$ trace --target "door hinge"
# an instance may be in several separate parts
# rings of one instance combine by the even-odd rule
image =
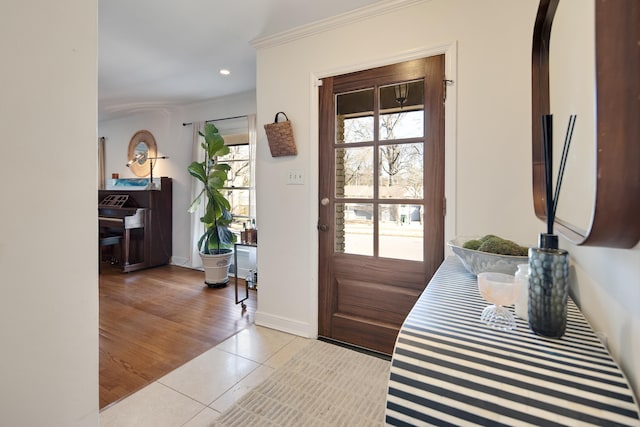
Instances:
[[[443,217],[446,217],[447,209],[447,200],[445,196],[443,199]]]
[[[454,84],[454,80],[446,79],[444,79],[443,82],[443,102],[446,102],[447,96],[447,86],[451,86]]]

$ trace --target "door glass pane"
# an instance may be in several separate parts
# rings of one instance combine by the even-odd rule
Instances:
[[[422,111],[406,111],[389,114],[380,115],[380,140],[390,140],[408,138],[418,138],[423,137],[423,122],[424,116]]]
[[[345,204],[336,204],[335,221],[335,252],[373,256],[373,204],[365,204],[347,203]]]
[[[395,144],[381,145],[379,148],[379,197],[387,199],[399,198],[404,199],[410,198],[423,199],[423,153],[424,145],[421,143],[413,143],[411,144]]]
[[[335,252],[419,261],[423,261],[423,235],[422,218],[424,141],[424,80],[416,80],[345,93],[336,95],[336,117],[335,180],[335,198],[353,201],[335,204]],[[408,205],[392,202],[393,199],[415,199],[415,204]],[[374,211],[378,215],[376,228],[373,223]],[[374,121],[374,113],[379,109],[378,119]],[[412,138],[412,142],[400,143],[408,138]],[[387,204],[378,204],[378,200],[386,200]],[[374,102],[378,102],[378,109],[374,108]],[[374,237],[374,227],[378,235]]]
[[[373,198],[373,147],[361,147],[359,148],[340,148],[335,150],[336,154],[335,163],[336,185],[336,196],[350,198]]]
[[[420,138],[424,136],[424,126],[423,83],[421,80],[413,82],[403,83],[380,87],[380,102],[379,135],[379,140],[390,140],[408,138]]]
[[[423,211],[421,205],[381,204],[379,208],[379,257],[419,261],[423,261]]]
[[[372,141],[374,137],[373,127],[374,93],[372,88],[358,91],[341,94],[336,95],[336,143],[348,143]]]

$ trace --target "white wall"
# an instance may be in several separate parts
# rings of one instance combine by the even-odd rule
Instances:
[[[9,0],[3,3],[0,18],[0,50],[2,57],[0,72],[0,154],[3,163],[0,172],[1,215],[0,220],[0,343],[0,426],[98,426],[98,295],[96,197],[97,117],[97,2],[80,0],[30,1]]]
[[[173,179],[173,240],[172,263],[186,266],[191,252],[190,239],[190,225],[191,215],[186,211],[191,202],[191,177],[186,170],[192,160],[191,156],[192,126],[183,126],[183,123],[243,115],[256,113],[255,91],[251,91],[204,102],[183,106],[170,107],[132,114],[125,117],[98,122],[98,134],[106,138],[105,147],[105,173],[108,178],[114,173],[119,173],[122,178],[135,177],[126,166],[129,140],[137,130],[146,129],[153,134],[157,144],[158,154],[168,156],[167,160],[159,160],[154,168],[154,177],[167,176]]]
[[[260,275],[260,296],[255,322],[306,336],[317,334],[317,234],[316,230],[318,197],[317,100],[312,78],[368,68],[443,46],[453,46],[448,52],[448,78],[456,81],[447,104],[446,163],[445,175],[448,210],[445,227],[445,240],[458,235],[494,233],[525,243],[535,244],[545,225],[534,217],[531,190],[531,40],[538,1],[486,0],[433,0],[421,2],[378,16],[352,16],[320,30],[316,26],[297,38],[291,33],[256,41],[258,58],[257,103],[259,126],[272,120],[276,111],[284,110],[292,121],[299,154],[295,157],[271,158],[263,131],[258,134],[257,199],[259,209],[260,241],[258,260]],[[640,361],[632,359],[640,348],[639,313],[630,309],[640,301],[640,255],[637,249],[624,251],[598,248],[571,248],[576,271],[573,291],[593,326],[608,336],[613,355],[622,365],[636,390],[640,389]],[[284,176],[290,168],[305,171],[305,186],[285,186]]]
[[[271,122],[274,112],[284,110],[292,121],[299,154],[295,157],[271,158],[262,132],[258,141],[257,190],[260,229],[259,270],[261,275],[259,308],[255,318],[260,322],[312,336],[317,330],[317,173],[317,91],[312,85],[312,77],[359,70],[396,61],[401,58],[447,46],[447,78],[455,80],[447,105],[446,170],[448,209],[446,221],[447,240],[456,234],[497,233],[524,242],[535,242],[537,222],[531,208],[530,122],[531,100],[530,91],[531,37],[537,2],[433,0],[364,19],[347,19],[345,25],[331,27],[325,31],[283,43],[258,42],[258,73],[257,90],[259,123]],[[306,173],[305,186],[288,186],[283,183],[287,169],[303,169]],[[287,253],[287,268],[283,269],[282,251]],[[495,157],[504,159],[496,166]]]
[[[561,245],[570,252],[574,275],[571,279],[572,296],[595,330],[599,331],[605,335],[610,351],[622,368],[635,392],[636,400],[640,402],[640,338],[640,244],[632,249],[619,249],[575,246],[561,241]]]

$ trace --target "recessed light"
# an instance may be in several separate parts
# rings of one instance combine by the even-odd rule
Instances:
[[[227,69],[220,69],[219,72],[221,75],[229,75],[230,73],[231,72]]]

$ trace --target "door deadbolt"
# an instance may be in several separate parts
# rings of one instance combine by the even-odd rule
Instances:
[[[317,227],[318,230],[324,232],[328,231],[329,229],[328,225],[324,224],[318,224]]]

